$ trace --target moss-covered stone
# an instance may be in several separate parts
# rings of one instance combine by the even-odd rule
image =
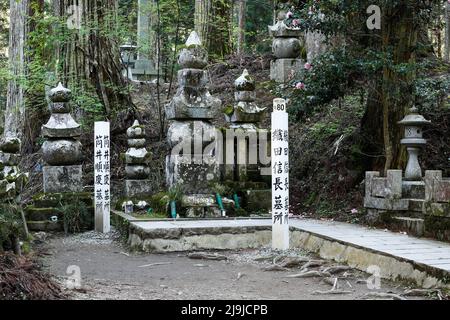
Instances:
[[[93,206],[93,201],[92,194],[88,192],[84,192],[80,193],[42,193],[36,194],[33,198],[33,200],[35,207],[41,208],[58,207],[62,205],[69,204],[76,200],[82,201],[84,203],[88,206]]]
[[[430,216],[426,216],[424,220],[425,224],[425,234],[426,236],[435,238],[439,240],[450,241],[450,218],[446,217]]]
[[[62,216],[61,212],[58,209],[54,208],[37,208],[33,206],[29,206],[25,208],[25,212],[26,218],[29,221],[51,221],[51,218],[54,216],[58,217],[58,220],[61,220]]]
[[[64,229],[63,222],[57,221],[59,222],[43,221],[28,221],[27,224],[30,231],[35,231],[37,232],[42,231],[46,232],[55,231],[63,231]]]

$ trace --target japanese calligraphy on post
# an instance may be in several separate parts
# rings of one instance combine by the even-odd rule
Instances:
[[[272,128],[271,132],[272,136],[271,154],[272,164],[272,246],[274,249],[285,250],[289,249],[289,143],[288,114],[286,111],[286,101],[283,99],[274,99],[274,107],[272,115]]]
[[[99,232],[106,233],[110,232],[110,206],[111,202],[110,187],[110,126],[109,122],[95,122],[94,141],[95,146],[94,151],[94,183],[95,187],[94,191],[95,205],[95,230]]]

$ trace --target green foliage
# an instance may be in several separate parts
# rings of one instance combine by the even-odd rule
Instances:
[[[23,223],[21,217],[21,210],[19,206],[12,204],[6,203],[8,204],[0,204],[0,251],[7,249],[14,249],[14,241],[23,235],[24,230],[23,227]]]
[[[377,69],[369,61],[359,60],[352,56],[344,49],[340,49],[331,50],[320,56],[312,63],[312,68],[308,70],[304,69],[300,70],[290,84],[294,88],[289,95],[292,101],[290,110],[297,115],[312,111],[315,107],[323,105],[343,96],[357,84],[363,77],[368,75],[371,69]],[[304,87],[296,89],[296,87],[299,83],[303,83]]]
[[[63,216],[64,227],[65,233],[78,233],[84,230],[87,225],[89,224],[90,220],[90,214],[88,209],[85,203],[75,199],[72,203],[63,205],[59,210]]]
[[[246,51],[253,53],[265,53],[271,51],[272,44],[272,40],[267,31],[267,26],[273,23],[273,14],[271,2],[266,1],[247,1],[246,24]]]
[[[181,200],[183,196],[184,192],[183,188],[181,185],[177,184],[169,188],[168,193],[169,202],[170,201],[176,201],[176,202]]]

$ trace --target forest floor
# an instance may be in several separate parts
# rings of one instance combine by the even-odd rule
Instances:
[[[334,274],[330,277],[291,278],[287,276],[300,273],[300,264],[291,263],[300,257],[309,263],[311,271],[319,271],[331,266],[336,266],[332,262],[323,260],[299,250],[293,250],[282,255],[269,249],[253,250],[227,251],[218,253],[226,261],[192,260],[187,253],[149,254],[129,252],[114,235],[106,236],[89,232],[82,234],[66,236],[62,235],[51,235],[39,246],[44,253],[41,258],[45,271],[50,273],[63,288],[69,299],[106,300],[112,299],[137,300],[174,300],[217,300],[232,299],[236,300],[281,299],[306,300],[354,299],[401,299],[406,289],[410,289],[407,284],[399,282],[382,281],[380,290],[370,290],[367,281],[371,284],[370,275],[351,269]],[[67,286],[67,279],[71,274],[67,272],[69,266],[78,266],[81,273],[81,288],[70,290]],[[275,269],[273,258],[282,261],[290,261],[292,266],[280,271]],[[427,296],[419,299],[432,299]]]

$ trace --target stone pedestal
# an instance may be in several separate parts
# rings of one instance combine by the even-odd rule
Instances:
[[[82,165],[74,165],[70,166],[47,166],[43,167],[43,172],[44,192],[49,193],[81,192],[83,191],[83,172]]]
[[[151,193],[151,181],[149,180],[126,180],[125,183],[125,192],[128,198],[137,198],[146,197],[148,198]]]
[[[278,59],[271,62],[270,71],[270,79],[275,81],[278,83],[286,83],[290,81],[294,77],[295,73],[303,68],[304,61],[300,59]]]
[[[168,185],[178,185],[191,194],[197,193],[200,194],[205,194],[212,193],[212,186],[219,181],[219,169],[217,161],[214,157],[204,157],[202,154],[187,156],[178,155],[167,156],[166,167]]]

